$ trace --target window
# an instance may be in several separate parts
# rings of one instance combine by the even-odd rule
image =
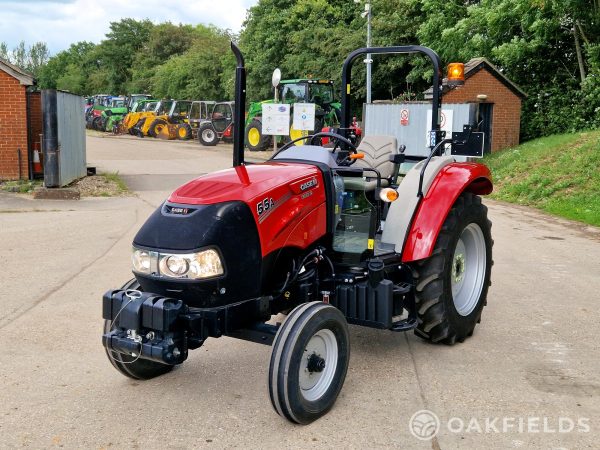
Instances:
[[[333,101],[333,87],[329,84],[310,84],[310,96],[309,101],[320,105],[332,103]]]
[[[230,119],[231,119],[232,115],[230,106],[227,104],[220,104],[216,105],[213,111],[213,119],[225,118]]]
[[[287,84],[283,86],[281,99],[283,102],[287,103],[306,102],[306,84]]]

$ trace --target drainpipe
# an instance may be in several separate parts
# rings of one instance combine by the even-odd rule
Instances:
[[[26,102],[27,140],[28,167],[29,180],[33,180],[34,176],[33,171],[33,143],[31,125],[31,112],[30,97],[30,93],[27,88],[25,91]]]
[[[18,167],[18,171],[19,175],[17,179],[22,180],[22,158],[21,149],[19,148],[17,149]]]

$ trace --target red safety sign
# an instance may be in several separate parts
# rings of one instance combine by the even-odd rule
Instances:
[[[400,112],[400,123],[405,126],[408,125],[409,121],[409,110],[407,109],[402,109]]]

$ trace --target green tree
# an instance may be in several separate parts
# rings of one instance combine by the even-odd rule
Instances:
[[[37,78],[43,66],[47,64],[50,56],[50,53],[47,46],[45,42],[36,42],[29,48],[28,53],[26,69],[31,73]]]
[[[274,67],[281,67],[285,79],[310,75],[334,79],[339,90],[342,63],[351,51],[366,45],[366,20],[360,16],[365,6],[346,1],[300,0],[295,2],[278,0],[262,0],[249,10],[241,35],[242,50],[246,53],[249,70],[248,97],[253,100],[271,97],[270,78]],[[372,5],[372,46],[408,45],[416,43],[416,34],[422,15],[419,0],[373,0]],[[418,62],[414,57],[373,57],[373,99],[390,99],[396,97],[408,87],[404,80]],[[366,92],[365,80],[366,74],[365,65],[358,61],[353,65],[352,92],[360,104],[364,99]],[[408,85],[414,93],[425,89],[427,85],[422,78],[412,77],[419,85]]]
[[[197,29],[194,43],[190,49],[181,55],[173,56],[157,68],[152,81],[154,95],[162,97],[193,99],[218,99],[231,98],[231,92],[227,92],[231,84],[230,80],[233,76],[233,68],[232,57],[229,47],[230,35],[211,27],[204,27],[201,29]]]
[[[423,7],[427,18],[419,28],[418,35],[424,44],[435,48],[446,61],[454,59],[465,60],[478,56],[485,56],[494,63],[513,81],[529,94],[523,106],[522,134],[525,139],[555,132],[562,132],[598,122],[597,116],[599,80],[597,51],[600,41],[598,7],[597,0],[483,0],[479,2],[450,2],[439,0],[423,0]]]
[[[0,58],[1,58],[5,60],[9,60],[9,51],[6,42],[0,42]]]
[[[197,29],[207,28],[199,24],[196,29],[190,25],[174,25],[169,22],[153,26],[148,40],[135,56],[131,71],[132,75],[131,81],[128,85],[128,91],[144,92],[148,92],[152,90],[153,79],[157,69],[171,57],[183,54],[193,45],[198,33]]]
[[[90,42],[79,42],[71,45],[68,49],[58,53],[48,60],[48,63],[39,69],[38,84],[41,88],[47,88],[67,90],[79,94],[87,94],[91,92],[99,92],[90,88],[90,81],[95,71],[99,70],[99,62],[97,56],[97,46]]]
[[[40,41],[27,48],[25,41],[20,41],[18,45],[10,52],[7,45],[5,42],[0,42],[0,58],[4,59],[37,77],[41,68],[48,62],[50,54],[46,43]]]
[[[110,32],[106,35],[106,39],[101,42],[98,49],[98,56],[100,64],[107,73],[108,79],[108,90],[114,93],[125,92],[128,84],[132,79],[132,67],[136,53],[143,50],[149,39],[151,31],[154,26],[149,20],[138,21],[134,19],[127,18],[119,21],[110,23]]]

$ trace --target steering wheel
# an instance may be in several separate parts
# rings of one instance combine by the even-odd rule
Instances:
[[[318,132],[311,136],[310,143],[312,144],[316,138],[323,137],[328,137],[332,138],[335,142],[334,148],[332,149],[332,153],[336,153],[335,152],[341,142],[347,145],[353,153],[357,153],[357,149],[356,145],[352,143],[349,139],[337,133],[331,132]]]
[[[338,147],[340,141],[345,144],[350,148],[353,153],[357,153],[357,149],[355,145],[349,140],[343,136],[339,134],[331,132],[319,132],[312,135],[302,136],[290,141],[273,154],[270,159],[272,159],[277,155],[283,151],[288,149],[295,143],[299,141],[306,140],[311,144],[309,145],[314,145],[314,139],[321,137],[329,137],[335,140],[336,143],[331,153],[335,153],[335,151]]]

